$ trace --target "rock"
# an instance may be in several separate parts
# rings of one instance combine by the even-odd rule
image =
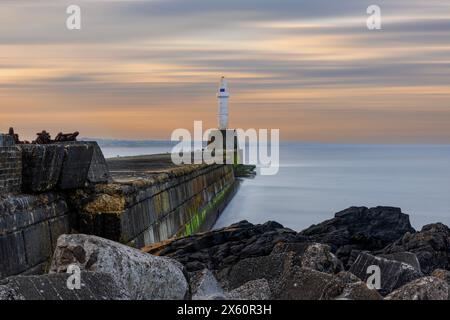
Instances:
[[[449,287],[448,295],[447,300],[450,300],[450,271],[441,269],[437,269],[433,271],[434,272],[430,275],[436,278],[440,279],[446,282]]]
[[[422,272],[426,274],[431,274],[432,271],[438,268],[445,269],[450,269],[450,229],[445,225],[440,223],[425,225],[420,232],[414,233],[407,233],[400,239],[391,244],[381,251],[385,254],[390,254],[407,251],[416,254],[419,261]]]
[[[334,299],[338,300],[382,300],[382,296],[378,292],[376,289],[370,289],[365,282],[359,281],[360,282],[352,283],[345,285],[343,290],[341,294]]]
[[[366,281],[372,273],[368,273],[368,266],[378,266],[380,269],[381,286],[380,291],[384,293],[389,293],[396,289],[413,280],[420,278],[423,275],[411,266],[411,265],[396,261],[374,256],[368,253],[362,252],[351,267],[349,271],[364,281]]]
[[[202,271],[191,274],[190,279],[190,285],[192,300],[207,300],[212,297],[225,297],[225,294],[221,286],[211,271],[207,269],[202,270]]]
[[[276,290],[272,291],[272,299],[291,300],[317,300],[321,298],[324,290],[333,278],[333,275],[317,271],[312,269],[302,268],[298,266],[294,266],[291,271],[284,274],[282,276],[279,280],[279,284]]]
[[[377,207],[369,209],[365,207],[352,207],[335,214],[335,218],[326,221],[308,228],[300,233],[300,235],[307,237],[316,242],[330,245],[332,250],[342,262],[346,265],[352,250],[365,250],[372,251],[381,249],[400,238],[407,232],[414,232],[409,220],[409,216],[401,212],[401,209],[390,207]]]
[[[269,285],[267,279],[260,279],[256,280],[250,281],[240,287],[231,291],[227,294],[227,298],[231,300],[269,300],[271,297],[271,293]]]
[[[89,143],[76,144],[64,143],[65,150],[65,154],[58,186],[61,190],[81,188],[86,186],[90,166],[93,155],[93,148]]]
[[[67,281],[70,275],[66,273],[58,274],[50,274],[35,276],[16,276],[8,278],[0,282],[0,300],[125,300],[129,299],[129,293],[118,286],[111,275],[103,273],[93,272],[81,272],[81,289],[68,290]]]
[[[55,144],[49,145],[27,144],[18,145],[22,152],[22,167],[23,165],[22,185],[23,191],[40,193],[54,189],[56,186],[61,172],[64,156],[64,146]]]
[[[344,269],[342,263],[335,255],[330,252],[330,246],[321,244],[315,243],[309,245],[301,257],[301,267],[308,268],[327,273],[338,273]]]
[[[281,225],[275,222],[269,222],[259,225],[254,225],[246,221],[242,221],[225,228],[165,242],[160,245],[154,245],[143,249],[144,252],[174,258],[183,264],[189,272],[202,270],[205,268],[212,270],[219,270],[228,268],[240,261],[247,258],[263,256],[268,256],[276,245],[280,243],[301,242],[305,241],[305,237],[299,237],[295,231],[285,228]]]
[[[164,257],[158,257],[143,253],[133,248],[108,240],[93,236],[78,234],[59,236],[51,267],[51,272],[56,273],[65,272],[70,264],[78,264],[82,270],[110,273],[121,287],[126,288],[131,295],[131,299],[145,300],[174,299],[184,299],[188,292],[188,285],[182,270],[182,266],[177,262]]]
[[[366,283],[363,282],[357,277],[351,273],[346,271],[342,271],[334,276],[332,280],[327,284],[322,293],[321,300],[381,300],[382,296],[378,292],[377,290],[369,288]]]
[[[448,292],[449,288],[446,282],[440,279],[430,276],[417,279],[401,287],[384,298],[387,300],[446,300],[448,296]]]
[[[419,272],[421,272],[421,269],[420,264],[417,257],[414,253],[408,252],[397,252],[399,253],[383,254],[377,255],[380,257],[405,263],[410,265]]]
[[[239,287],[250,281],[262,279],[267,279],[272,290],[277,284],[278,286],[279,278],[285,273],[289,273],[291,268],[295,263],[295,254],[291,252],[287,253],[279,254],[274,254],[267,256],[243,259],[230,268],[222,270],[218,272],[218,278],[224,287],[231,290]]]

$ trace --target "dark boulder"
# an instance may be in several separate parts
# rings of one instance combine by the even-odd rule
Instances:
[[[298,234],[307,237],[316,242],[330,245],[333,252],[335,252],[338,258],[347,264],[353,250],[366,250],[368,251],[379,250],[400,238],[407,232],[415,232],[410,223],[408,215],[401,212],[401,209],[390,207],[377,207],[369,209],[365,207],[352,207],[335,214],[334,218],[308,228]]]
[[[450,271],[441,269],[435,269],[431,275],[431,276],[442,280],[446,282],[449,287],[447,300],[450,300]]]
[[[319,300],[322,296],[325,289],[332,280],[334,276],[329,274],[306,268],[302,268],[298,266],[294,266],[291,270],[280,277],[278,287],[272,291],[273,299],[288,300]]]
[[[401,287],[390,294],[384,299],[388,300],[447,300],[448,294],[448,287],[447,283],[443,280],[433,277],[429,276],[427,277],[419,278]]]
[[[320,299],[323,300],[381,300],[382,296],[378,292],[376,289],[370,289],[365,282],[363,282],[357,277],[351,273],[346,271],[342,271],[334,276],[324,289],[322,295]]]
[[[423,273],[430,274],[436,269],[450,269],[450,229],[442,223],[425,225],[420,232],[414,233],[408,233],[382,250],[382,254],[390,254],[407,251],[415,254],[419,261]]]
[[[231,290],[237,288],[250,281],[261,279],[266,279],[269,283],[269,285],[273,291],[277,291],[275,287],[279,284],[279,279],[284,274],[291,272],[292,267],[296,264],[295,261],[296,257],[294,253],[290,252],[288,253],[274,254],[266,256],[247,258],[239,261],[231,267],[223,269],[217,272],[218,277],[220,281],[227,289]]]
[[[154,245],[143,249],[143,251],[151,254],[171,257],[177,260],[183,264],[189,272],[198,271],[206,268],[210,270],[219,270],[227,268],[247,258],[265,256],[269,255],[277,244],[295,242],[305,241],[304,237],[298,237],[296,232],[285,228],[281,225],[275,222],[269,222],[259,225],[254,225],[246,221],[242,221],[225,228],[169,241],[164,242],[160,245]]]

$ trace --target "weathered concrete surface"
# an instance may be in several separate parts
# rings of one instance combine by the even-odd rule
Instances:
[[[70,232],[69,217],[68,209],[64,197],[56,193],[45,193],[40,195],[8,195],[0,197],[0,279],[8,276],[15,275],[26,272],[39,273],[43,271],[51,256],[58,236],[61,234]]]
[[[92,158],[91,159],[88,172],[87,181],[92,184],[102,183],[106,183],[111,182],[111,177],[108,165],[99,146],[97,142],[93,141],[74,141],[70,142],[64,142],[60,144],[65,145],[86,145],[90,146],[93,150]]]
[[[394,253],[388,254],[383,254],[377,255],[377,256],[391,260],[393,260],[405,263],[410,265],[419,272],[421,272],[421,269],[419,261],[417,257],[414,253],[408,252],[398,252]]]
[[[87,143],[81,143],[73,144],[69,143],[67,144],[63,144],[65,149],[65,154],[60,177],[58,187],[63,190],[81,188],[85,187],[87,184],[87,180],[93,154],[93,146]]]
[[[372,265],[380,267],[381,285],[381,291],[385,293],[389,293],[398,288],[418,278],[422,277],[421,273],[408,264],[397,261],[374,256],[368,253],[362,252],[351,267],[349,271],[364,281],[366,281],[371,274],[367,272],[367,268]]]
[[[74,191],[70,196],[71,206],[77,211],[78,219],[77,229],[83,233],[96,235],[131,245],[140,248],[148,244],[164,240],[177,235],[187,235],[195,232],[206,231],[214,224],[218,216],[235,192],[236,186],[232,166],[208,165],[192,165],[157,167],[165,164],[157,163],[155,168],[152,160],[153,156],[147,157],[137,157],[140,162],[134,163],[133,158],[124,158],[123,166],[137,165],[136,172],[131,168],[121,168],[125,171],[119,171],[118,159],[109,162],[115,182],[108,184],[98,184],[89,189],[79,190]],[[163,157],[157,155],[157,161],[162,158],[170,160],[170,154]],[[143,159],[147,159],[149,168],[145,169],[145,164]]]
[[[22,151],[23,181],[22,186],[23,190],[27,192],[38,193],[53,190],[57,184],[60,176],[64,158],[64,146],[57,144],[42,145],[30,144],[24,144],[19,146]]]
[[[111,275],[105,273],[91,272],[81,272],[81,289],[68,290],[67,281],[70,275],[66,273],[58,274],[51,274],[36,276],[17,276],[8,278],[0,282],[0,300],[124,300],[129,299],[129,294],[118,286]]]
[[[0,195],[4,193],[11,192],[19,192],[21,188],[22,180],[22,164],[21,153],[19,149],[15,146],[14,142],[13,137],[8,135],[0,134]]]
[[[73,235],[63,235],[59,237],[51,266],[51,273],[58,273],[65,272],[70,264],[78,264],[82,270],[109,273],[120,286],[128,291],[131,299],[148,300],[184,299],[188,294],[188,284],[183,273],[183,266],[174,260],[145,254],[136,249],[105,239],[94,236],[78,234]]]

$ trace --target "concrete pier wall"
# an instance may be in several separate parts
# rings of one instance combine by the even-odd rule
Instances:
[[[149,244],[167,239],[177,235],[185,235],[209,229],[234,193],[236,185],[232,166],[189,166],[173,169],[168,173],[158,173],[150,179],[133,181],[129,184],[119,184],[97,185],[94,191],[84,190],[84,195],[79,192],[70,198],[74,200],[71,204],[77,212],[78,222],[78,230],[82,233],[93,234],[127,244],[139,248]]]
[[[0,202],[0,279],[12,275],[24,273],[40,273],[45,270],[47,262],[51,257],[57,239],[59,235],[70,232],[69,213],[65,199],[61,194],[51,192],[38,195],[11,195],[3,196]]]
[[[55,242],[60,235],[73,232],[97,235],[139,248],[176,236],[186,235],[210,229],[235,192],[237,187],[232,165],[188,165],[176,166],[171,163],[169,155],[137,157],[139,164],[127,158],[112,163],[114,170],[109,174],[108,166],[96,142],[87,142],[40,145],[15,145],[8,135],[0,135],[0,279],[17,274],[38,274],[44,272],[55,248]]]

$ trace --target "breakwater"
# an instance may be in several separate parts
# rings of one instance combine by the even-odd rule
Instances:
[[[186,235],[210,229],[219,215],[234,194],[237,188],[233,167],[229,165],[172,165],[169,154],[150,156],[117,158],[106,161],[96,142],[62,142],[47,144],[15,144],[11,135],[0,135],[0,279],[16,274],[38,274],[46,271],[58,236],[69,233],[82,233],[100,236],[138,248],[176,236]]]

